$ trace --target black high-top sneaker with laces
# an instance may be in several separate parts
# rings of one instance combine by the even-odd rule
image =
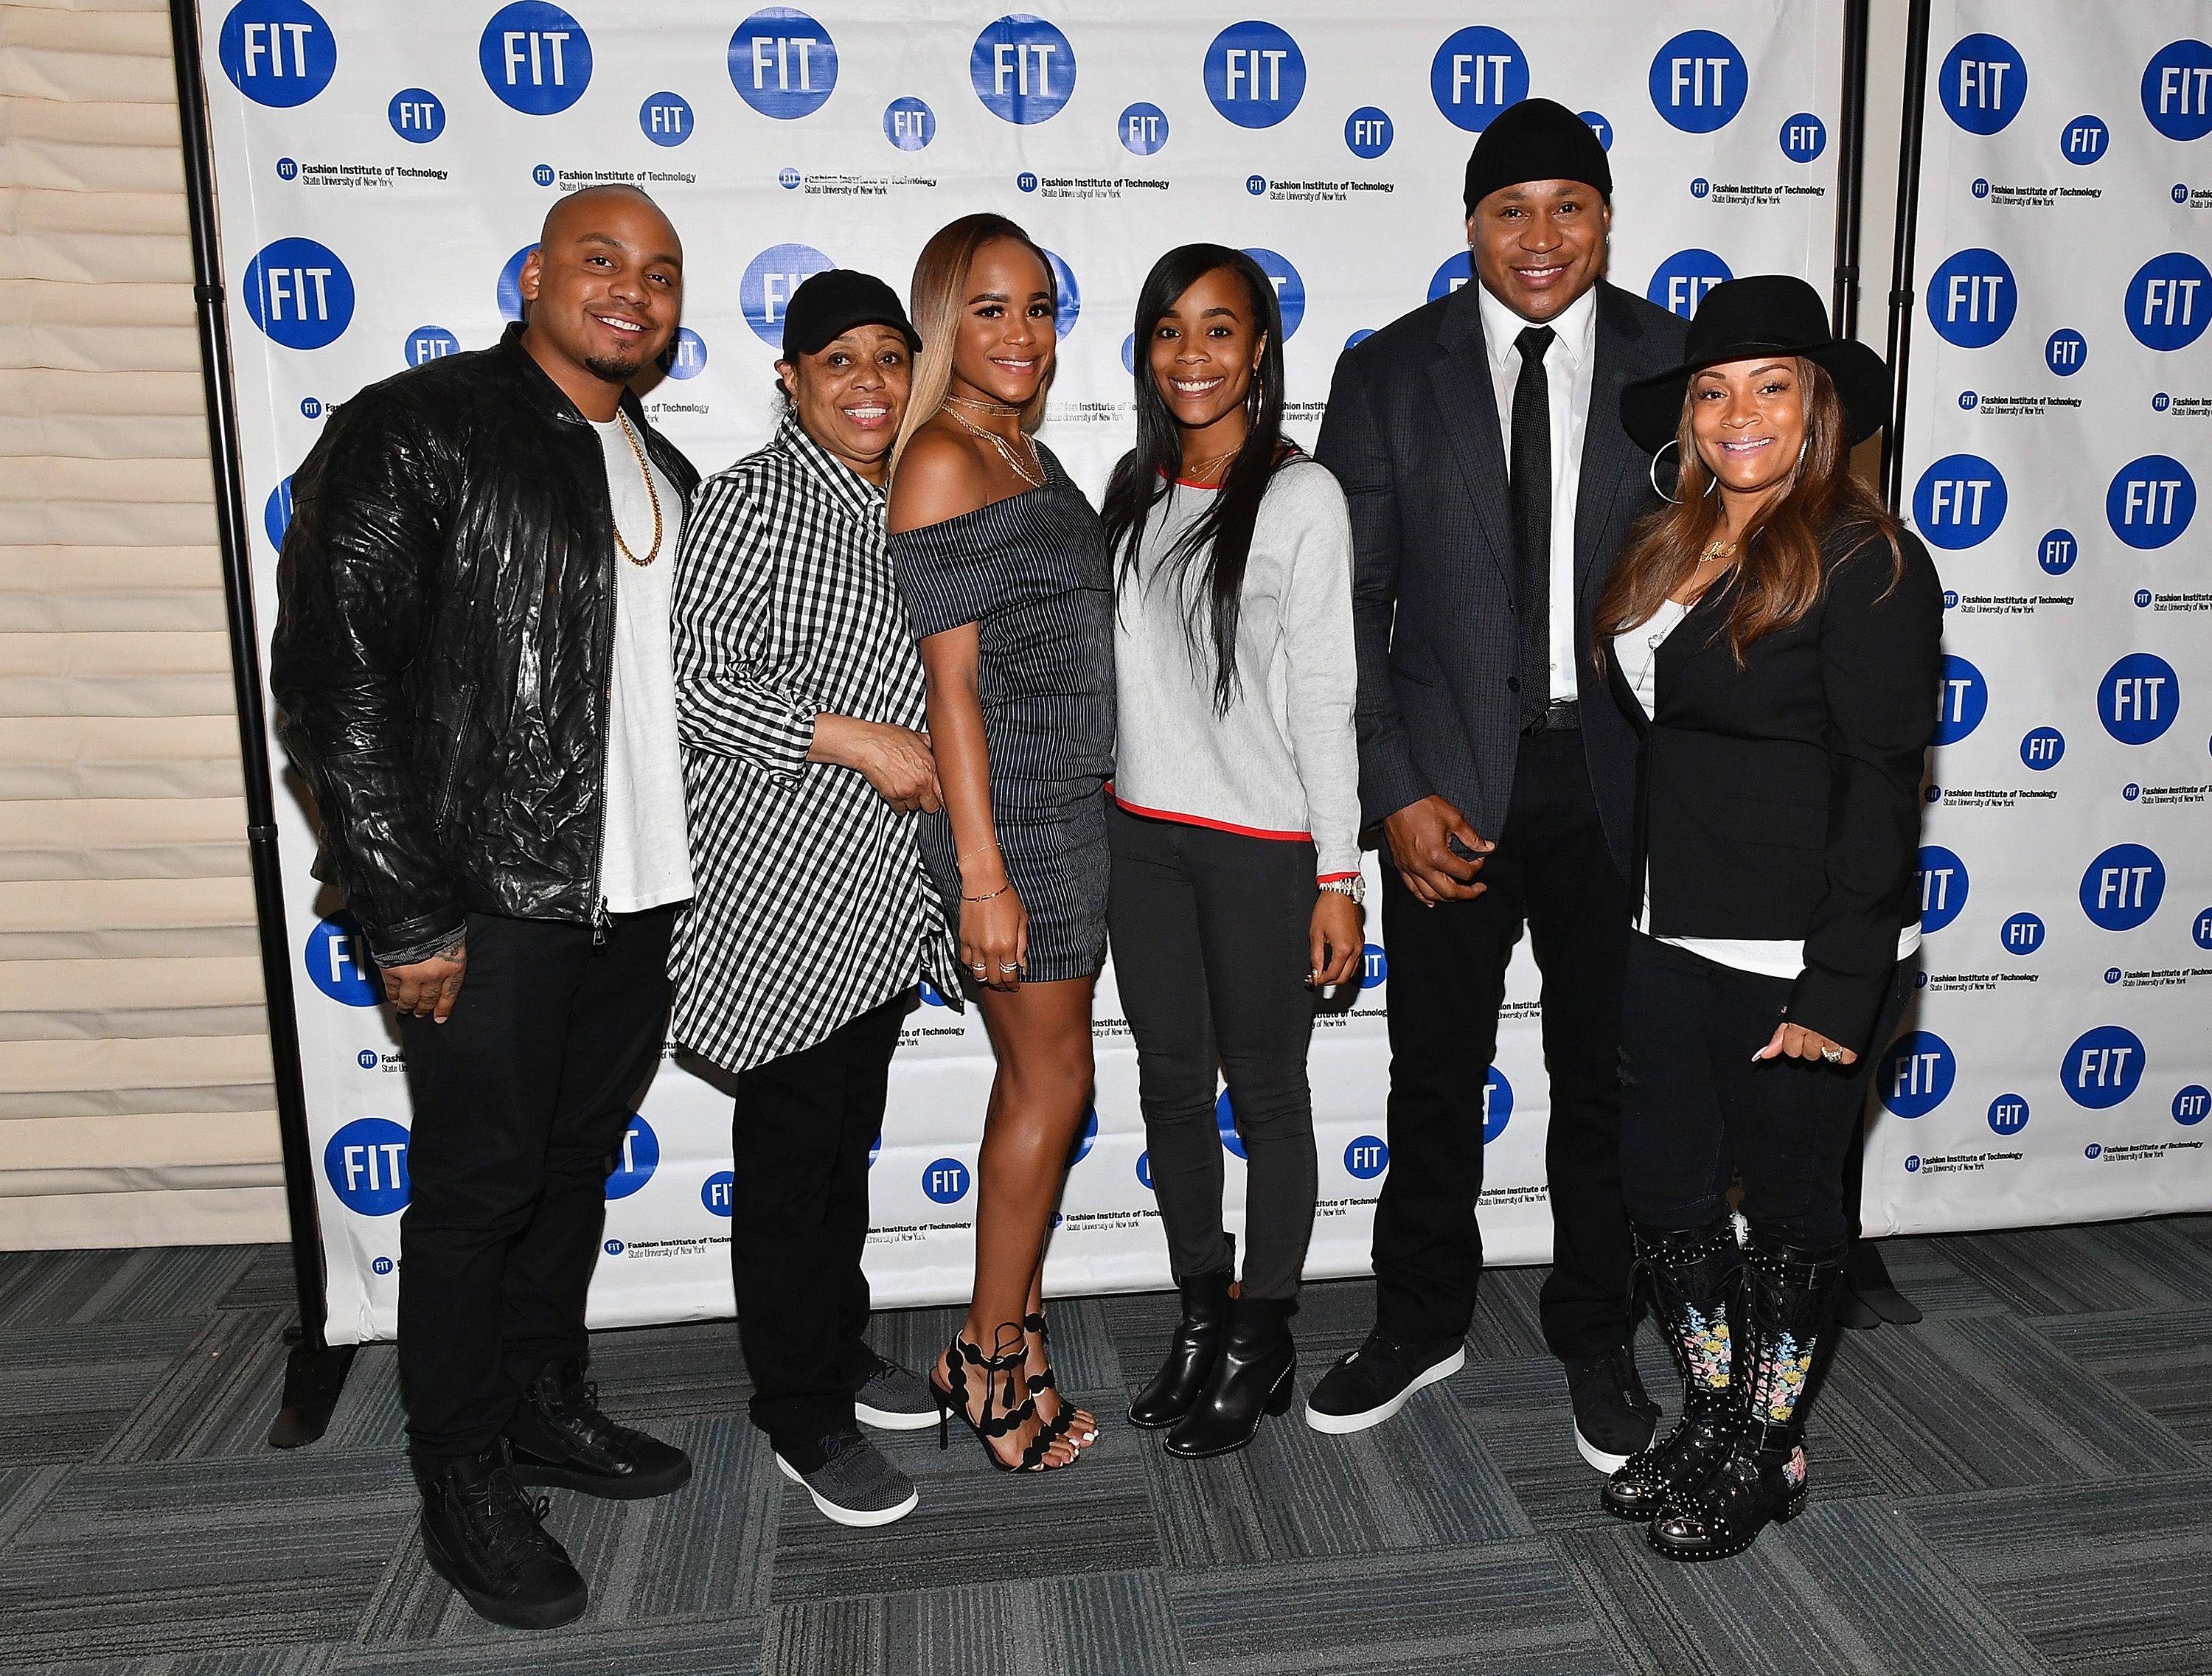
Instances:
[[[683,1450],[610,1420],[596,1406],[596,1383],[583,1379],[583,1363],[574,1359],[544,1364],[526,1385],[507,1431],[513,1446],[515,1477],[520,1483],[566,1488],[611,1500],[644,1498],[672,1492],[689,1481],[693,1467]]]
[[[507,1444],[503,1439],[477,1454],[455,1457],[410,1457],[422,1502],[421,1528],[427,1561],[484,1619],[516,1629],[546,1629],[569,1623],[586,1612],[587,1588],[560,1543],[542,1527],[547,1503],[526,1499],[512,1473]]]
[[[1768,1524],[1794,1518],[1807,1500],[1808,1482],[1802,1443],[1805,1412],[1842,1284],[1844,1248],[1810,1252],[1753,1229],[1745,1260],[1741,1320],[1736,1331],[1735,1412],[1729,1420],[1729,1450],[1699,1484],[1669,1498],[1647,1530],[1653,1549],[1667,1558],[1691,1562],[1724,1558],[1747,1549]]]
[[[1637,1261],[1650,1279],[1654,1305],[1685,1391],[1680,1417],[1667,1436],[1635,1453],[1611,1477],[1600,1493],[1600,1506],[1615,1516],[1642,1521],[1653,1518],[1671,1497],[1699,1483],[1729,1451],[1734,1409],[1732,1317],[1740,1312],[1739,1291],[1742,1259],[1729,1218],[1724,1218],[1703,1229],[1664,1231],[1632,1225]]]

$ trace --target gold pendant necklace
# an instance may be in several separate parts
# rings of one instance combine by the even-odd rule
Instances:
[[[1021,413],[1021,408],[996,402],[957,397],[948,393],[944,399],[947,404],[969,409],[980,412],[998,416],[1007,416]]]
[[[644,558],[636,557],[624,541],[610,502],[610,521],[617,550],[633,565],[644,568],[655,562],[664,537],[663,516],[646,454],[626,416],[618,410],[617,420],[636,460],[653,512],[653,531],[651,547]]]
[[[1189,486],[1219,488],[1219,483],[1208,483],[1206,480],[1217,468],[1234,460],[1242,451],[1241,445],[1238,448],[1185,465],[1180,475],[1183,482]]]
[[[1024,436],[1032,464],[1025,467],[1005,439],[991,429],[976,424],[955,408],[948,408],[949,416],[973,434],[990,442],[1010,469],[1023,481],[1033,488],[1045,487],[1048,477],[1036,456],[1035,441]],[[958,398],[947,398],[948,403]]]

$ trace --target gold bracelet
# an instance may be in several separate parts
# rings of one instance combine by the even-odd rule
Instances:
[[[974,849],[958,853],[956,859],[956,865],[962,864],[971,855],[987,851],[998,851],[1000,847],[994,838],[985,846],[977,847]]]
[[[1004,894],[1012,888],[1010,881],[993,891],[983,896],[969,896],[963,893],[961,898],[962,902],[987,902]]]

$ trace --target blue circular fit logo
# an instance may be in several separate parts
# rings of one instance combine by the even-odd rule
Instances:
[[[315,988],[332,1001],[362,1009],[380,1005],[384,996],[357,926],[348,915],[339,914],[320,919],[309,932],[303,949],[304,970]]]
[[[380,1056],[374,1049],[365,1048],[359,1051],[356,1057],[356,1064],[363,1070],[375,1070],[380,1063]]]
[[[2165,865],[2155,853],[2141,844],[2124,843],[2106,849],[2090,861],[2081,879],[2078,896],[2082,910],[2092,923],[2107,931],[2129,931],[2146,924],[2156,913],[2166,883]]]
[[[2135,1092],[2146,1069],[2143,1044],[2132,1032],[2119,1025],[2105,1025],[2086,1032],[2068,1047],[2058,1070],[2064,1091],[2077,1104],[2091,1109],[2104,1109],[2120,1104]]]
[[[1962,657],[1948,654],[1942,657],[1938,689],[1938,722],[1934,744],[1951,744],[1970,735],[1983,720],[1988,707],[1989,691],[1986,681],[1978,668]]]
[[[568,110],[584,94],[592,74],[592,52],[586,34],[573,15],[546,0],[515,0],[492,15],[478,44],[480,70],[494,94],[512,109],[526,115],[547,116]]]
[[[1395,129],[1390,117],[1378,107],[1366,106],[1355,110],[1346,119],[1344,131],[1345,143],[1352,155],[1364,160],[1375,160],[1388,152],[1395,137]]]
[[[2006,1093],[1996,1096],[1987,1110],[1987,1122],[1991,1131],[2000,1136],[2015,1135],[2027,1126],[2031,1114],[2028,1102],[2018,1094]]]
[[[1164,112],[1154,104],[1141,101],[1127,106],[1117,119],[1117,137],[1124,149],[1139,156],[1152,156],[1165,148],[1170,134],[1170,124]]]
[[[2051,575],[2063,575],[2072,568],[2079,556],[2078,542],[2071,531],[2063,528],[2054,528],[2045,532],[2037,546],[2037,562],[2040,568]]]
[[[272,546],[281,550],[293,513],[292,477],[287,476],[272,489],[264,504],[264,527]]]
[[[2001,525],[2008,506],[2008,492],[2003,477],[1993,464],[1980,456],[1962,453],[1946,456],[1927,467],[1916,487],[1912,502],[1912,519],[1922,537],[1934,546],[1953,550],[1973,547],[1988,539]]]
[[[1440,45],[1431,62],[1431,82],[1432,97],[1441,114],[1465,132],[1480,132],[1506,108],[1528,96],[1529,70],[1526,55],[1510,34],[1489,26],[1473,26],[1455,31]]]
[[[1426,301],[1434,301],[1455,292],[1474,282],[1471,253],[1463,250],[1445,260],[1432,275],[1426,294]]]
[[[1248,1157],[1243,1139],[1236,1124],[1232,1103],[1228,1090],[1224,1088],[1218,1096],[1215,1107],[1217,1126],[1222,1145],[1231,1155],[1242,1160]]]
[[[2179,714],[2181,687],[2172,666],[2156,654],[2141,651],[2121,658],[2108,670],[2100,683],[2097,699],[2100,719],[2108,734],[2121,743],[2132,745],[2147,744],[2165,734]]]
[[[610,1159],[605,1192],[608,1201],[630,1197],[646,1186],[654,1175],[660,1159],[660,1146],[653,1129],[641,1115],[631,1114]]]
[[[1073,94],[1078,75],[1077,58],[1069,38],[1051,22],[1028,14],[1014,14],[999,17],[979,33],[970,52],[970,81],[976,96],[993,116],[1022,126],[1045,121],[1059,114]]]
[[[1274,287],[1282,320],[1283,337],[1285,343],[1296,333],[1306,307],[1306,288],[1298,270],[1278,252],[1261,247],[1249,247],[1243,252],[1257,263]]]
[[[2007,953],[2018,956],[2032,954],[2040,947],[2045,937],[2045,926],[2040,918],[2033,913],[2023,911],[2012,915],[2006,920],[2000,930],[2000,944]]]
[[[695,378],[705,370],[708,358],[706,346],[697,333],[687,327],[679,327],[672,336],[668,345],[656,361],[656,364],[666,377],[681,381]]]
[[[1389,1156],[1387,1144],[1380,1138],[1371,1135],[1363,1135],[1355,1139],[1346,1147],[1343,1157],[1346,1171],[1357,1181],[1371,1181],[1381,1175],[1388,1168]]]
[[[242,0],[226,15],[217,39],[217,57],[227,76],[244,96],[267,107],[290,108],[304,104],[323,92],[334,73],[337,59],[336,37],[325,18],[301,0]]]
[[[1204,88],[1216,111],[1230,122],[1249,130],[1276,126],[1295,112],[1305,89],[1307,65],[1295,39],[1277,25],[1258,20],[1234,23],[1217,35],[1205,52],[1202,74]]]
[[[1875,1072],[1876,1091],[1885,1108],[1902,1119],[1918,1119],[1936,1108],[1949,1094],[1955,1080],[1957,1067],[1954,1055],[1944,1040],[1928,1031],[1911,1031],[1898,1039],[1881,1059]]]
[[[528,258],[538,247],[534,242],[515,252],[501,267],[495,282],[495,301],[501,316],[507,320],[520,320],[523,318],[524,301],[520,291],[520,278]]]
[[[2192,938],[2197,945],[2203,949],[2212,950],[2212,908],[2207,908],[2197,915],[2191,928]]]
[[[2023,764],[2032,770],[2045,771],[2055,767],[2063,760],[2065,750],[2065,741],[2060,731],[2051,726],[2038,726],[2023,735],[2019,752]]]
[[[1930,326],[1948,342],[1960,348],[1979,349],[1997,343],[2012,324],[2018,308],[2018,287],[2008,264],[1995,251],[1975,246],[1954,253],[1936,268],[1928,284],[1924,305]]]
[[[701,1197],[702,1205],[710,1214],[726,1219],[733,1214],[734,1172],[725,1170],[710,1175],[702,1184]]]
[[[447,117],[442,101],[426,89],[412,87],[394,94],[387,107],[387,120],[393,131],[403,139],[416,143],[427,143],[439,138],[445,130]]]
[[[2109,144],[2109,128],[2103,119],[2093,114],[2083,114],[2065,124],[2059,132],[2059,154],[2068,161],[2077,166],[2087,166],[2102,159]]]
[[[971,1169],[959,1160],[948,1157],[936,1159],[926,1166],[921,1175],[921,1186],[926,1196],[936,1204],[949,1205],[958,1202],[968,1193],[972,1179]]]
[[[1095,1145],[1099,1133],[1099,1120],[1095,1104],[1086,1109],[1085,1118],[1071,1145],[1065,1166],[1071,1169],[1088,1156]]]
[[[2044,355],[2047,369],[2057,377],[2070,377],[2086,365],[2087,344],[2082,334],[2071,328],[2062,328],[2054,331],[2046,341]]]
[[[355,288],[348,270],[334,252],[315,240],[296,237],[276,240],[261,250],[247,265],[243,279],[249,317],[273,342],[292,349],[311,350],[324,348],[341,336],[349,325],[355,308]]]
[[[1671,127],[1689,133],[1711,133],[1733,120],[1743,107],[1748,90],[1748,69],[1743,56],[1726,37],[1709,30],[1692,30],[1676,35],[1662,46],[1652,60],[1648,76],[1649,93],[1656,111]]]
[[[1613,128],[1609,119],[1601,113],[1593,111],[1577,112],[1578,118],[1591,128],[1594,137],[1599,140],[1601,149],[1609,154],[1613,140]]]
[[[888,142],[901,151],[914,152],[926,149],[934,139],[938,124],[932,108],[918,97],[906,96],[893,100],[886,106],[883,118],[883,131]]]
[[[409,367],[417,367],[459,351],[458,336],[442,327],[425,325],[407,334],[403,349],[403,359]]]
[[[1154,1184],[1149,1164],[1149,1151],[1140,1151],[1134,1168],[1134,1172],[1141,1185],[1149,1191],[1153,1189]]]
[[[1512,1116],[1515,1099],[1512,1086],[1504,1072],[1494,1064],[1487,1071],[1483,1090],[1483,1140],[1486,1146],[1504,1133]]]
[[[807,277],[836,266],[834,260],[821,252],[801,243],[776,244],[757,255],[745,268],[738,283],[739,308],[750,326],[765,343],[781,350],[785,313],[791,296]]]
[[[1708,291],[1734,277],[1726,263],[1715,252],[1699,247],[1679,251],[1665,258],[1654,271],[1646,288],[1646,299],[1686,319],[1693,316],[1699,301]]]
[[[923,1005],[941,1008],[947,1005],[944,996],[933,985],[925,980],[919,983],[919,996]]]
[[[1937,71],[1937,89],[1943,109],[1955,124],[1971,133],[1987,136],[2000,131],[2018,115],[2025,101],[2029,76],[2024,58],[2008,42],[1991,34],[1974,33],[1962,38],[1945,56]]]
[[[1364,946],[1359,977],[1360,987],[1370,990],[1378,988],[1387,984],[1389,970],[1388,957],[1383,946],[1367,942]]]
[[[2154,453],[2131,461],[2117,471],[2106,492],[2107,525],[2122,542],[2142,551],[2164,548],[2180,537],[2192,520],[2197,496],[2192,476],[2178,458]]]
[[[1778,136],[1778,143],[1784,156],[1792,162],[1805,164],[1816,161],[1824,152],[1827,139],[1826,125],[1818,115],[1811,112],[1801,112],[1789,118],[1783,124]]]
[[[2212,132],[2212,46],[2197,39],[2182,39],[2162,46],[2148,63],[2141,82],[2142,103],[2146,118],[2158,132],[2169,139],[2194,142]]]
[[[325,1175],[335,1194],[349,1211],[365,1217],[382,1217],[404,1210],[409,1197],[408,1156],[409,1130],[392,1120],[372,1116],[353,1120],[337,1129],[324,1148]]]
[[[668,90],[649,95],[639,107],[639,126],[646,139],[665,149],[680,145],[691,137],[696,121],[691,106],[680,95]]]
[[[1949,926],[1963,909],[1970,893],[1970,877],[1963,860],[1955,852],[1940,846],[1925,846],[1917,852],[1917,868],[1921,890],[1921,926],[1923,932],[1935,932]]]
[[[2203,1085],[2192,1084],[2185,1087],[2177,1092],[2171,1108],[2173,1121],[2185,1126],[2193,1126],[2203,1121],[2209,1112],[2212,1112],[2212,1093]]]
[[[757,11],[740,23],[731,37],[726,55],[728,74],[741,100],[758,114],[778,120],[794,120],[811,114],[829,99],[836,86],[839,67],[838,52],[828,30],[805,12],[789,7],[771,7]]]
[[[1078,322],[1081,309],[1080,289],[1073,270],[1063,258],[1049,250],[1044,252],[1051,265],[1055,290],[1055,310],[1054,328],[1056,338],[1065,340]]]
[[[2197,256],[2176,251],[2154,257],[2138,269],[2127,287],[2124,302],[2125,321],[2131,334],[2146,347],[2157,351],[2172,351],[2190,346],[2203,335],[2212,319],[2212,272]]]

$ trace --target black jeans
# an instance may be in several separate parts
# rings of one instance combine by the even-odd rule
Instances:
[[[1478,877],[1489,887],[1474,900],[1423,907],[1385,858],[1382,914],[1389,958],[1389,1171],[1377,1202],[1373,1242],[1379,1327],[1402,1340],[1436,1341],[1462,1337],[1471,1322],[1483,1252],[1475,1210],[1483,1180],[1484,1091],[1510,955],[1526,925],[1542,975],[1542,1036],[1551,1095],[1547,1152],[1555,1262],[1541,1290],[1540,1316],[1547,1346],[1562,1359],[1603,1355],[1627,1340],[1631,1250],[1621,1203],[1617,1057],[1623,947],[1630,916],[1630,895],[1609,853],[1592,793],[1579,731],[1523,735],[1507,819]]]
[[[732,1136],[736,1165],[731,1251],[741,1346],[755,1388],[750,1417],[786,1460],[803,1473],[822,1465],[823,1439],[854,1424],[853,1395],[874,1366],[863,1337],[870,1314],[870,1291],[861,1264],[869,1224],[868,1165],[884,1115],[889,1070],[912,990],[846,1022],[820,1042],[749,1069],[737,1077]]]
[[[1120,996],[1139,1054],[1139,1092],[1154,1188],[1177,1278],[1218,1272],[1231,1265],[1222,1213],[1224,1169],[1216,1114],[1217,1066],[1225,1083],[1247,1159],[1246,1247],[1241,1286],[1245,1296],[1286,1299],[1296,1296],[1314,1218],[1318,1180],[1306,1063],[1316,999],[1304,981],[1310,967],[1310,930],[1316,892],[1314,846],[1134,816],[1115,805],[1108,812],[1111,869],[1108,923]]]
[[[1850,1235],[1843,1197],[1848,1154],[1863,1118],[1872,1065],[1901,1016],[1917,960],[1899,964],[1867,1052],[1850,1068],[1793,1058],[1753,1061],[1782,1021],[1792,982],[1729,968],[1632,932],[1621,1062],[1624,1089],[1623,1173],[1629,1217],[1640,1225],[1667,1230],[1705,1227],[1723,1214],[1732,1176],[1741,1172],[1743,1216],[1759,1229],[1800,1247],[1830,1251]]]
[[[465,979],[447,1023],[403,1016],[399,1027],[413,1114],[409,1154],[410,1198],[401,1224],[398,1361],[412,1448],[428,1458],[480,1451],[501,1434],[526,1380],[545,1362],[587,1356],[585,1308],[605,1218],[605,1182],[614,1154],[658,1060],[671,1004],[666,959],[676,910],[672,906],[615,918],[603,944],[583,925],[469,914]]]

